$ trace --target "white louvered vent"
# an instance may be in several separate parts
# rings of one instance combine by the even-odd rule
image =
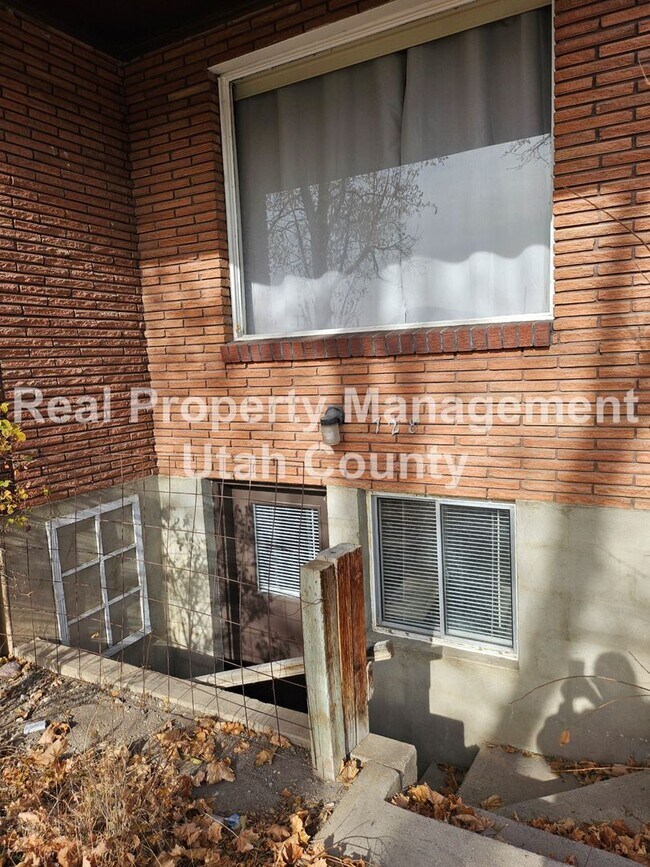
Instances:
[[[440,624],[436,505],[435,500],[384,498],[378,501],[378,527],[380,552],[381,594],[381,619],[384,624],[430,633],[438,631]]]
[[[255,503],[253,509],[258,590],[268,592],[294,596],[300,596],[300,568],[302,564],[315,558],[320,548],[320,536],[319,513],[317,509],[295,507],[283,505],[261,504]]]
[[[513,643],[512,557],[510,510],[495,508],[475,508],[463,505],[442,504],[441,508],[445,626],[446,634],[463,638],[480,639],[511,647]]]
[[[375,497],[377,599],[378,603],[377,622],[392,629],[467,640],[510,648],[514,647],[514,632],[512,507],[487,506],[419,498]]]

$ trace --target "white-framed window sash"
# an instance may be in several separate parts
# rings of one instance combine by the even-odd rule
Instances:
[[[79,511],[72,515],[56,518],[47,523],[46,528],[52,572],[57,623],[60,642],[71,646],[71,629],[96,616],[104,635],[97,637],[97,645],[105,644],[104,656],[111,657],[151,633],[151,627],[140,506],[138,496],[131,496]],[[115,627],[125,634],[124,623],[112,621],[111,607],[122,605],[126,608],[133,599],[139,610],[138,627],[114,641]],[[64,528],[74,528],[86,523],[87,547],[79,546],[74,529],[72,564],[62,562],[62,547],[59,534]],[[112,567],[118,564],[118,576],[127,557],[135,569],[135,583],[127,589],[116,587]],[[123,524],[116,522],[114,539],[106,541],[106,527],[102,525],[102,516],[119,510]],[[84,588],[78,577],[83,571],[92,573],[85,588],[97,602],[86,608],[81,598]],[[66,584],[74,586],[75,611],[70,613],[70,594],[66,602]],[[125,509],[130,511],[131,520],[124,520]],[[127,544],[118,544],[124,540],[126,528]]]

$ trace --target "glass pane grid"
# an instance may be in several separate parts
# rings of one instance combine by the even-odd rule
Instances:
[[[136,535],[136,502],[126,500],[122,503],[102,505],[85,512],[80,520],[53,521],[51,533],[51,554],[56,587],[58,579],[60,590],[54,594],[61,617],[61,638],[70,644],[99,652],[114,649],[135,636],[146,634],[148,617],[145,606],[142,566],[143,551]],[[80,536],[83,541],[83,552],[76,543]],[[93,559],[86,562],[87,553],[93,554]],[[60,571],[64,562],[68,569]]]

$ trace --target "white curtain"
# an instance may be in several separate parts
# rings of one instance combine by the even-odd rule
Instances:
[[[551,173],[551,42],[550,9],[543,8],[236,102],[235,109],[248,333],[268,334],[520,316],[549,312]]]

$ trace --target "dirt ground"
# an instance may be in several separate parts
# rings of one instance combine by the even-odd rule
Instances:
[[[168,712],[154,702],[137,699],[125,692],[111,692],[28,665],[22,666],[19,676],[3,680],[0,667],[0,750],[5,754],[13,750],[24,752],[36,746],[43,732],[24,734],[24,724],[44,720],[48,723],[66,723],[71,727],[67,738],[70,751],[79,753],[103,743],[128,746],[131,751],[146,752],[157,747],[158,742],[154,735],[168,726],[189,726],[193,721]],[[230,759],[235,779],[197,788],[196,795],[210,798],[216,812],[224,816],[234,814],[258,814],[278,808],[289,795],[301,798],[305,804],[321,804],[330,810],[346,789],[342,785],[325,783],[312,775],[309,755],[304,749],[293,746],[274,747],[264,735],[224,732],[220,736],[224,756]],[[271,761],[257,766],[255,762],[263,749],[273,753]],[[194,774],[201,765],[187,764],[184,770]]]

